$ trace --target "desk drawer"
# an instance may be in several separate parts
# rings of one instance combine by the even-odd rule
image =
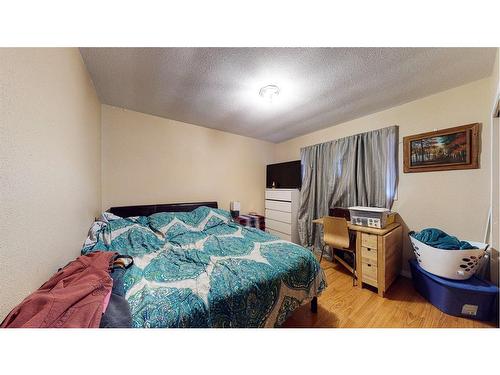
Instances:
[[[378,286],[377,277],[378,270],[377,266],[372,264],[373,263],[368,263],[362,262],[362,281],[368,284],[376,287]]]
[[[377,249],[377,242],[378,236],[373,234],[366,233],[362,233],[362,237],[361,238],[362,242],[362,246],[374,249]]]
[[[266,190],[265,195],[265,199],[277,200],[284,201],[289,201],[289,203],[292,199],[292,191],[288,190]]]
[[[282,233],[289,235],[291,235],[291,224],[278,221],[266,218],[266,228],[281,232]]]
[[[265,203],[265,208],[268,209],[281,211],[286,212],[291,212],[291,203],[289,202],[276,201],[270,200],[266,200]]]
[[[368,263],[377,266],[377,249],[370,248],[361,246],[362,263],[363,262]]]

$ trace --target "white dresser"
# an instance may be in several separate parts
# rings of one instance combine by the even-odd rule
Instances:
[[[266,189],[265,194],[265,210],[266,230],[275,235],[285,240],[299,244],[297,221],[297,215],[299,200],[299,189]]]

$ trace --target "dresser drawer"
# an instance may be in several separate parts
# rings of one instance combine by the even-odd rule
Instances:
[[[276,220],[281,222],[290,223],[291,223],[291,213],[287,212],[280,211],[274,210],[270,210],[266,209],[265,212],[265,217],[268,219]]]
[[[266,228],[266,232],[267,231],[271,234],[279,237],[280,239],[291,242],[291,236],[268,228]]]
[[[266,190],[265,195],[265,199],[277,200],[284,201],[289,201],[289,203],[292,199],[292,191],[288,190]]]
[[[291,235],[291,224],[289,223],[285,223],[278,221],[266,218],[266,228],[268,228],[289,235]]]
[[[367,248],[377,249],[377,242],[378,236],[373,234],[366,233],[362,233],[362,237],[361,238],[362,242],[361,243],[363,247],[369,247]]]
[[[362,263],[363,262],[368,263],[377,266],[377,249],[370,248],[361,246]]]
[[[370,285],[377,287],[378,285],[377,280],[377,276],[378,270],[377,266],[370,263],[368,263],[362,262],[362,281]]]
[[[286,212],[291,212],[291,202],[284,202],[280,201],[266,200],[265,203],[265,208],[268,209],[281,211]]]

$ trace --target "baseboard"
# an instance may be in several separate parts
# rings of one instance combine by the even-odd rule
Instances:
[[[411,278],[411,272],[408,270],[401,270],[400,275],[404,277],[412,279]]]

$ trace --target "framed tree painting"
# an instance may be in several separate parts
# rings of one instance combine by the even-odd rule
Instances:
[[[404,168],[404,173],[466,169],[472,169],[479,168],[479,146],[480,123],[476,123],[409,136],[403,138]]]

